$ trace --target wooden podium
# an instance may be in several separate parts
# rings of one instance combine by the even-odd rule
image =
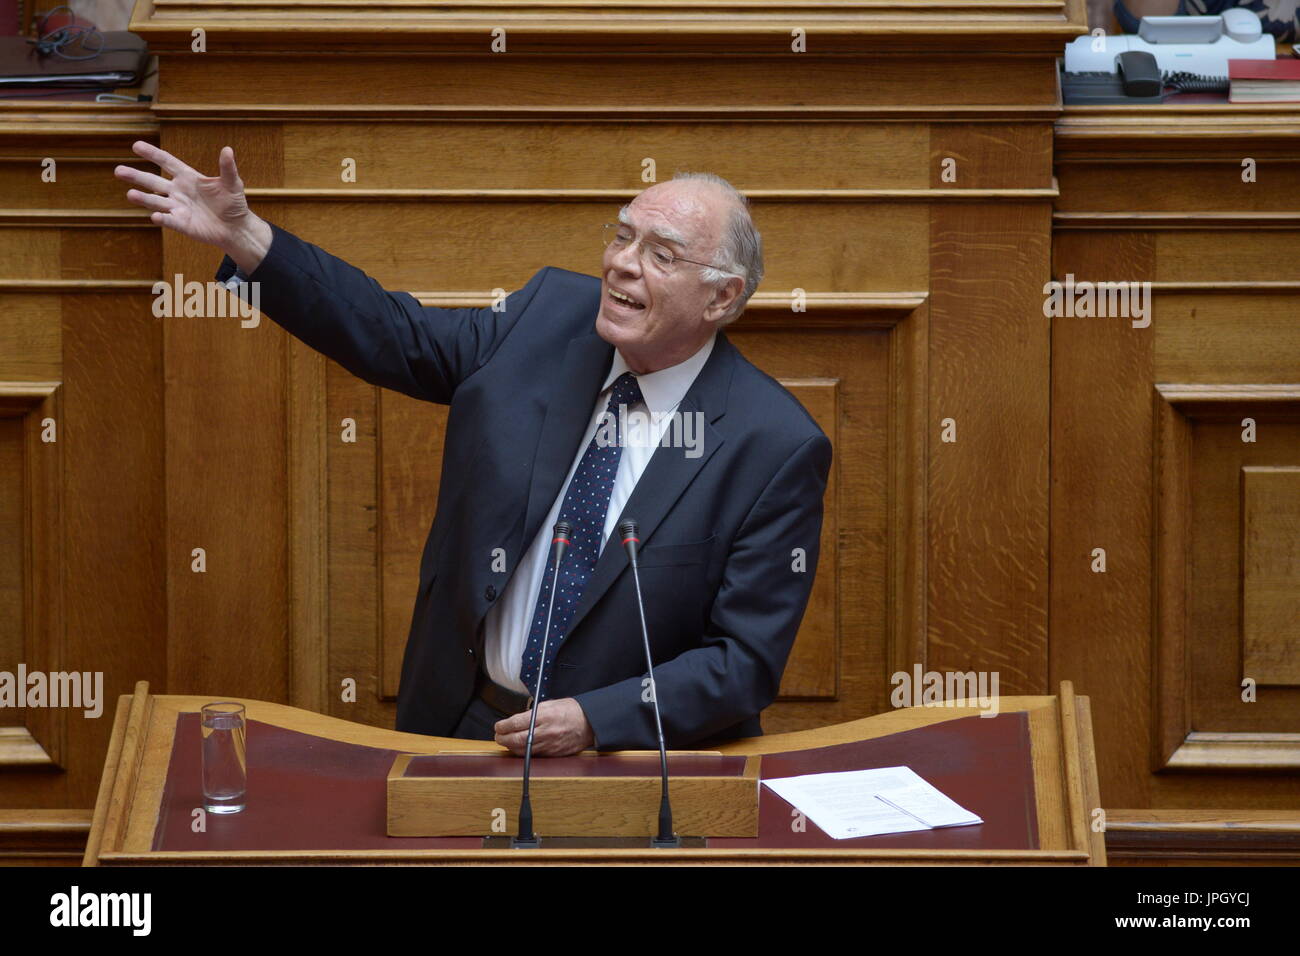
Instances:
[[[480,837],[389,837],[386,833],[386,779],[397,755],[484,751],[490,742],[431,737],[386,730],[257,700],[244,700],[248,722],[248,803],[243,812],[226,816],[194,813],[201,806],[199,709],[217,697],[151,695],[142,681],[133,695],[120,697],[84,861],[86,865],[594,863],[800,863],[1105,865],[1103,833],[1092,825],[1099,799],[1088,702],[1063,681],[1058,697],[1000,697],[994,717],[963,704],[902,709],[821,729],[744,739],[717,748],[723,755],[760,755],[763,778],[905,764],[986,822],[980,825],[834,841],[767,788],[760,786],[758,836],[711,838],[666,851],[644,846],[546,846],[532,850],[508,850]],[[507,808],[511,827],[518,804]]]

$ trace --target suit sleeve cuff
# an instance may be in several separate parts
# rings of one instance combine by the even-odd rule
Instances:
[[[587,707],[583,705],[581,698],[575,698],[583,712],[589,726],[592,732],[593,738],[591,747],[598,750],[600,746],[599,741],[599,732],[591,719],[591,715]]]
[[[264,276],[268,265],[284,255],[284,231],[272,223],[268,223],[272,232],[272,241],[261,261],[251,274],[246,274],[229,255],[224,255],[218,267],[214,279],[232,291],[244,283],[255,281]]]
[[[596,749],[608,751],[614,750],[658,748],[650,719],[640,712],[641,696],[641,678],[637,677],[576,695],[576,699],[582,708],[593,731]]]

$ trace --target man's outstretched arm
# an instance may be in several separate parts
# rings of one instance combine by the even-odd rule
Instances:
[[[449,403],[457,386],[491,357],[544,280],[546,269],[536,274],[524,288],[506,299],[501,310],[424,308],[406,292],[389,292],[359,269],[259,218],[249,208],[230,146],[221,150],[219,176],[206,177],[165,151],[139,140],[132,148],[139,156],[157,164],[171,179],[120,165],[115,175],[142,188],[127,191],[128,200],[152,210],[151,221],[222,250],[227,254],[217,272],[218,281],[246,279],[256,287],[240,286],[240,294],[292,334],[368,382],[429,401]]]
[[[447,309],[424,307],[409,293],[387,291],[365,272],[271,223],[272,242],[254,270],[242,276],[229,252],[214,276],[221,283],[237,277],[256,284],[258,309],[295,336],[367,382],[428,401],[449,404],[458,385],[489,360],[544,282],[547,270],[538,271],[523,288],[508,296],[499,309]],[[239,285],[235,292],[247,301],[252,285]]]

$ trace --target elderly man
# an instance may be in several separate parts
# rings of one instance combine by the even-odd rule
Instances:
[[[538,679],[536,754],[657,747],[634,579],[615,529],[620,518],[637,519],[643,544],[638,560],[655,675],[654,689],[668,746],[681,747],[761,733],[758,714],[774,698],[812,586],[831,451],[828,439],[790,393],[743,358],[720,329],[739,316],[762,276],[761,242],[742,195],[715,175],[689,174],[644,190],[606,227],[601,279],[546,266],[494,309],[423,308],[407,293],[385,291],[363,272],[251,213],[229,146],[221,151],[219,176],[206,178],[161,149],[139,142],[137,154],[158,164],[170,179],[119,165],[115,174],[136,186],[127,199],[153,210],[152,221],[226,251],[217,279],[258,283],[262,313],[370,383],[450,406],[436,518],[426,544],[399,692],[397,730],[488,739],[522,753]],[[572,543],[556,575],[551,544],[556,521],[572,525]]]

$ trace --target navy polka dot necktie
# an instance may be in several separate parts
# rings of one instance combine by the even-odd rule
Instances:
[[[547,699],[549,682],[556,655],[587,583],[597,563],[611,496],[625,438],[621,431],[620,405],[630,407],[642,401],[641,390],[633,373],[625,372],[614,381],[605,415],[575,471],[564,496],[558,518],[572,523],[573,533],[561,565],[539,700]],[[555,565],[552,551],[545,570],[519,675],[531,695],[535,689]],[[613,425],[607,429],[604,424],[611,416]],[[617,435],[616,441],[609,443],[610,435]]]

